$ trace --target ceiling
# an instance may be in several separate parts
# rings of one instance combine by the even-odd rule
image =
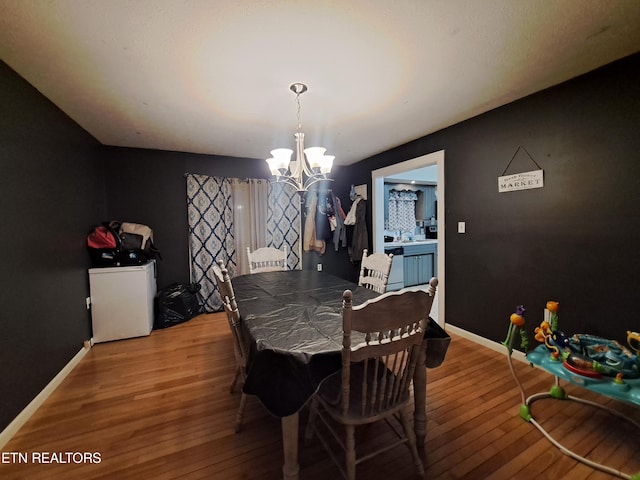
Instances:
[[[300,115],[307,146],[322,145],[344,166],[459,122],[631,54],[640,51],[640,0],[619,0],[213,0],[0,0],[0,58],[103,144],[263,159],[273,147],[293,147],[297,110],[290,83],[305,82],[309,90],[300,97]]]

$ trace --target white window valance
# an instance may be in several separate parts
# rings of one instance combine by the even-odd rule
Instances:
[[[416,225],[416,203],[418,196],[414,191],[403,191],[391,190],[389,193],[389,229],[393,231],[410,232],[414,232]]]

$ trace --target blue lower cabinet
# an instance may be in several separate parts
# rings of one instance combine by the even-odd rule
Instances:
[[[404,256],[404,285],[409,286],[425,284],[434,276],[434,254],[425,254],[421,255]]]
[[[434,244],[418,245],[409,247],[405,247],[404,256],[404,287],[427,284],[431,278],[437,275],[437,247],[435,243]]]

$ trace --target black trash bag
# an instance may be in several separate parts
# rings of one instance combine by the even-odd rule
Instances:
[[[160,290],[156,298],[156,312],[154,326],[155,329],[161,329],[182,323],[204,312],[199,293],[200,288],[200,284],[195,283],[187,284],[182,284],[174,283]]]

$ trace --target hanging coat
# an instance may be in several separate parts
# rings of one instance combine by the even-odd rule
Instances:
[[[361,199],[356,206],[355,219],[352,242],[352,262],[361,262],[364,249],[369,249],[368,242],[368,232],[366,224],[366,200]]]
[[[332,216],[334,211],[331,199],[332,194],[325,190],[318,191],[317,204],[315,215],[316,226],[315,227],[315,235],[316,239],[325,241],[332,238],[332,234],[329,217]]]
[[[303,250],[307,252],[312,250],[317,251],[322,255],[325,251],[326,245],[325,241],[316,238],[316,214],[318,199],[317,195],[307,195],[308,208],[306,214],[303,238]]]
[[[339,244],[342,243],[342,247],[347,247],[346,231],[346,227],[344,224],[344,219],[346,216],[342,209],[340,199],[331,192],[332,201],[334,206],[334,214],[336,226],[333,232],[333,240],[334,246],[336,253],[339,249]]]

